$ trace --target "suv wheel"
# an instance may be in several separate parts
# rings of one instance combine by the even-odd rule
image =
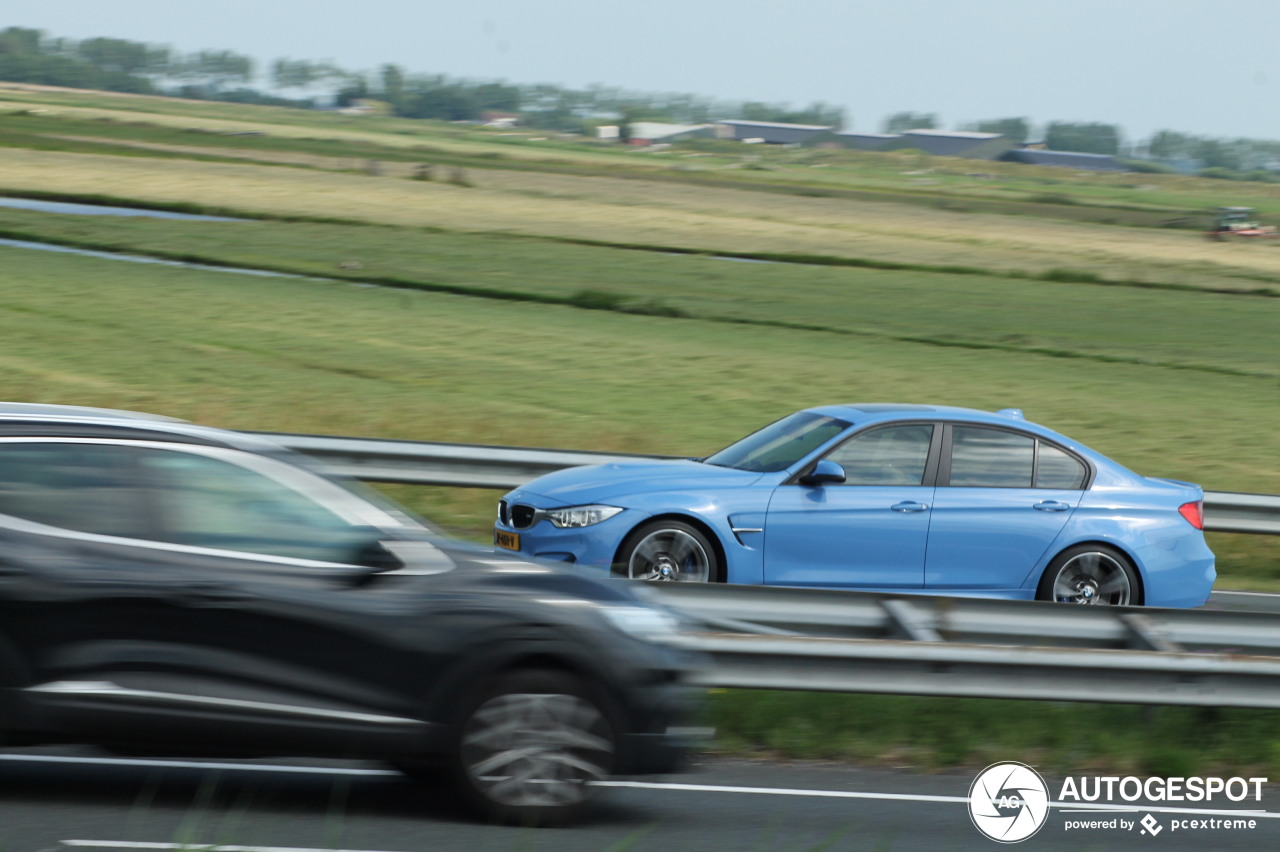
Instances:
[[[495,821],[535,825],[562,822],[575,814],[595,792],[592,782],[603,780],[613,770],[617,736],[606,706],[581,679],[558,671],[524,671],[503,674],[473,696],[462,716],[452,765],[464,797]]]

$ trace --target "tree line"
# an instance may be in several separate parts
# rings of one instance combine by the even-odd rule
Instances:
[[[1127,145],[1119,125],[1103,123],[1053,121],[1045,125],[1038,140],[1051,150],[1140,158],[1156,162],[1145,170],[1158,170],[1159,161],[1194,161],[1200,170],[1210,172],[1210,176],[1230,176],[1214,172],[1232,172],[1249,173],[1259,170],[1275,171],[1280,163],[1280,140],[1224,139],[1165,130],[1156,131],[1150,139]],[[1015,117],[974,122],[963,126],[962,130],[1001,134],[1021,144],[1033,141],[1034,128],[1027,118]],[[936,113],[899,112],[887,118],[883,126],[884,133],[896,133],[916,129],[939,129],[940,125]]]
[[[230,51],[212,49],[184,55],[162,46],[114,38],[68,39],[47,37],[41,30],[13,27],[0,31],[0,79],[81,88],[304,107],[330,102],[342,107],[360,101],[381,102],[394,116],[475,122],[497,113],[516,114],[525,125],[550,130],[582,133],[596,124],[652,121],[697,125],[726,118],[830,126],[843,130],[850,123],[844,109],[819,102],[802,107],[766,102],[733,102],[680,93],[647,93],[600,85],[577,90],[550,84],[523,85],[408,72],[393,63],[371,72],[349,70],[327,61],[276,59],[266,71],[273,93],[249,87],[258,74],[253,58]],[[1273,167],[1280,158],[1280,142],[1242,139],[1228,140],[1162,130],[1143,142],[1127,146],[1120,127],[1114,124],[1053,121],[1044,126],[1040,140],[1051,150],[1141,157],[1172,161],[1195,160],[1205,169],[1234,173]],[[1032,140],[1034,129],[1026,118],[1013,117],[974,122],[960,129],[1003,134],[1020,144]],[[891,134],[913,129],[940,129],[936,113],[899,112],[887,118],[882,129]]]
[[[281,94],[271,95],[248,87],[258,71],[252,58],[229,51],[208,50],[182,55],[166,47],[113,38],[96,38],[79,41],[48,37],[40,30],[11,27],[0,32],[0,79],[83,88],[310,107],[322,101],[344,107],[362,99],[386,103],[393,114],[404,117],[465,121],[477,121],[494,112],[519,114],[525,124],[553,130],[582,131],[585,126],[624,116],[633,121],[653,120],[695,124],[726,118],[843,126],[847,121],[843,109],[818,102],[806,107],[758,102],[727,102],[686,94],[657,94],[627,91],[616,87],[594,86],[579,90],[549,84],[527,85],[450,78],[440,74],[412,74],[391,63],[374,72],[352,71],[326,61],[276,59],[267,70],[268,83]]]

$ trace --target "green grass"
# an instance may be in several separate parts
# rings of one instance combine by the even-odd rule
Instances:
[[[336,283],[257,278],[0,248],[8,284],[0,292],[0,394],[7,398],[139,408],[236,428],[673,454],[703,454],[790,410],[831,400],[923,400],[993,409],[1012,405],[1142,472],[1198,481],[1215,490],[1280,492],[1280,472],[1257,461],[1273,452],[1274,378],[1230,375],[994,349],[954,348],[874,336],[624,314]],[[1173,332],[1192,339],[1199,314],[1187,314]],[[928,304],[904,300],[903,311],[928,314]],[[491,243],[487,262],[495,264],[505,242]],[[1214,297],[1247,307],[1272,301]],[[1241,359],[1250,352],[1241,334]]]
[[[555,302],[597,309],[683,316],[722,323],[827,332],[859,339],[909,342],[938,349],[938,358],[949,358],[952,349],[973,349],[1104,363],[1148,365],[1199,373],[1272,379],[1280,377],[1280,363],[1275,356],[1275,330],[1280,327],[1280,300],[1253,294],[1226,294],[1188,290],[1157,292],[1144,288],[983,276],[791,264],[731,262],[723,258],[628,251],[511,236],[279,222],[201,223],[108,217],[62,216],[0,209],[0,236],[40,239],[224,265],[251,267],[514,300]],[[359,260],[360,270],[343,271],[340,264]]]
[[[1083,704],[1064,702],[1011,702],[999,700],[732,690],[712,690],[707,714],[716,723],[719,746],[727,752],[928,768],[981,767],[1000,760],[1018,759],[1045,771],[1090,770],[1142,775],[1179,776],[1214,773],[1275,775],[1280,772],[1280,713],[1268,710]]]

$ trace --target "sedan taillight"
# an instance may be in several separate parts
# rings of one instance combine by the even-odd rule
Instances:
[[[1189,502],[1180,506],[1178,511],[1193,527],[1199,530],[1203,530],[1203,500],[1199,501]]]

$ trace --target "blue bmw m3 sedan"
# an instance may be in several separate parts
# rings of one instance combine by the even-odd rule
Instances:
[[[952,407],[896,404],[848,404],[817,407],[793,413],[703,459],[641,461],[565,469],[536,479],[502,497],[494,533],[496,548],[597,568],[602,574],[657,581],[718,582],[1030,599],[1092,605],[1198,606],[1206,601],[1215,578],[1214,558],[1203,537],[1203,490],[1195,484],[1137,474],[1076,441],[1024,419],[1015,408],[992,412]]]

